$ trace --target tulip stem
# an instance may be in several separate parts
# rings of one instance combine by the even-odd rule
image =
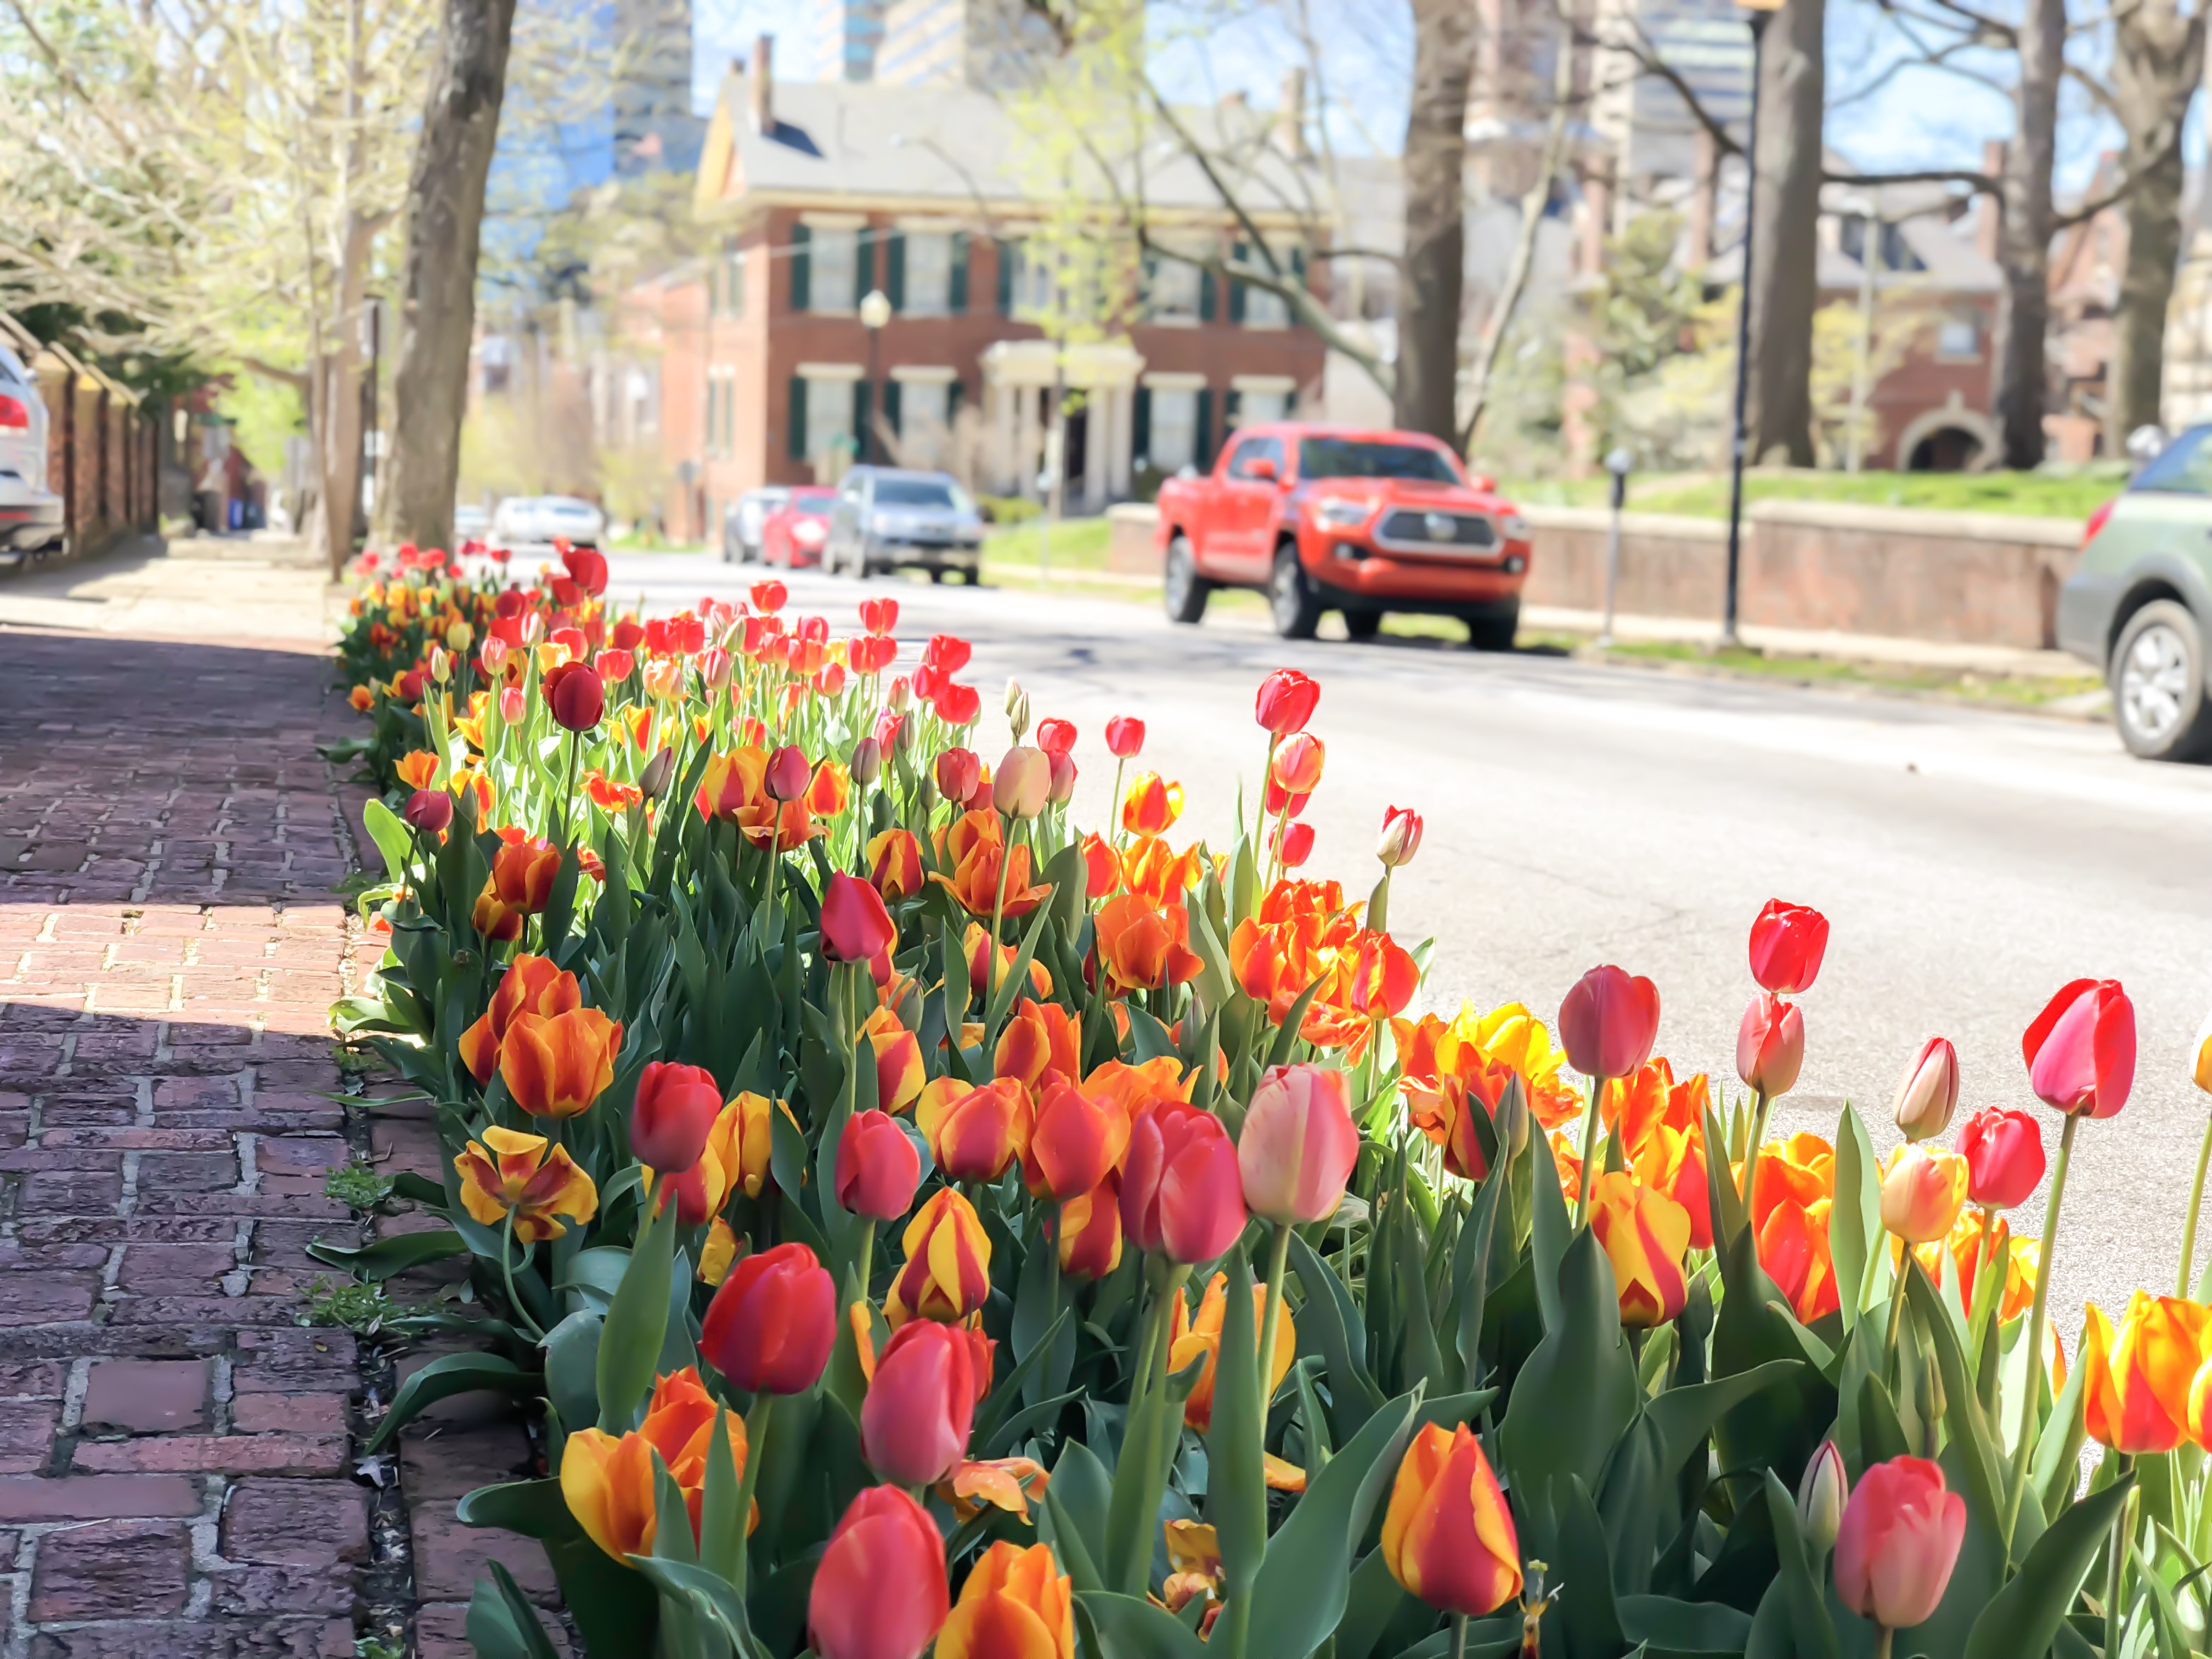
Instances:
[[[2185,1222],[2179,1261],[2176,1295],[2187,1299],[2192,1291],[2195,1248],[2203,1197],[2207,1180],[2208,1164],[2212,1164],[2212,1115],[2208,1115],[2206,1127],[2201,1143]]]
[[[1451,1659],[1464,1659],[1468,1644],[1469,1620],[1465,1613],[1454,1614]]]
[[[1906,1261],[1901,1261],[1893,1284],[1885,1346],[1887,1374],[1894,1376],[1897,1368],[1897,1357],[1906,1298],[1907,1275],[1910,1271],[1910,1255],[1908,1247]]]
[[[2112,1659],[2118,1659],[2122,1629],[2121,1602],[2124,1567],[2132,1531],[2132,1511],[2136,1492],[2130,1491],[2122,1501],[2119,1511],[2115,1515],[2109,1547],[2105,1600],[2106,1639],[2104,1651]],[[2124,1479],[2130,1474],[2135,1459],[2129,1454],[2115,1453],[2115,1478]]]
[[[1876,1659],[1892,1659],[1894,1632],[1887,1626],[1877,1626],[1877,1639],[1875,1651]]]
[[[511,1315],[520,1321],[533,1341],[542,1340],[544,1332],[532,1318],[517,1293],[512,1273],[512,1258],[514,1251],[514,1212],[511,1207],[507,1213],[502,1231],[502,1273]]]
[[[1741,1194],[1742,1206],[1747,1218],[1751,1217],[1759,1150],[1765,1139],[1771,1102],[1765,1090],[1754,1091],[1754,1107],[1748,1144],[1745,1152]]]
[[[1586,1219],[1601,1115],[1601,1107],[1605,1080],[1601,1075],[1590,1078],[1589,1095],[1578,1178],[1578,1193],[1574,1220],[1576,1228],[1581,1227]]]
[[[2065,1116],[2058,1152],[2052,1167],[2028,1332],[2027,1375],[2003,1534],[2009,1557],[2040,1421],[2039,1407],[2045,1372],[2042,1352],[2054,1241],[2072,1149],[2080,1119],[2070,1112]]]
[[[757,1394],[746,1417],[746,1454],[744,1466],[740,1473],[735,1516],[739,1540],[730,1565],[730,1581],[741,1603],[746,1590],[750,1521],[765,1442],[766,1429],[775,1395],[764,1389]]]
[[[1263,1422],[1271,1403],[1272,1358],[1275,1348],[1291,1230],[1286,1223],[1273,1223],[1264,1314],[1260,1332],[1257,1359]]]

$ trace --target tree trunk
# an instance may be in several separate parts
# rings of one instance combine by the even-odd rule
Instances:
[[[2048,318],[2049,246],[2053,233],[2052,185],[2057,106],[2067,19],[2064,0],[2028,0],[2019,30],[2015,135],[2007,151],[2002,183],[1999,263],[2002,280],[1996,330],[1997,387],[1995,405],[2006,467],[2032,470],[2045,458],[2045,351]]]
[[[1760,110],[1755,173],[1755,231],[1750,265],[1751,369],[1746,422],[1748,463],[1757,465],[1778,449],[1795,467],[1814,465],[1811,395],[1814,315],[1817,304],[1817,235],[1822,163],[1825,0],[1788,0],[1766,24],[1760,50]]]
[[[384,540],[450,548],[471,337],[481,224],[488,172],[495,144],[516,0],[446,0],[438,57],[413,165],[408,201],[408,235],[393,389],[393,447],[379,518]]]
[[[2114,348],[2108,367],[2105,428],[2107,455],[2124,455],[2129,433],[2161,420],[2164,332],[2179,257],[2185,171],[2181,149],[2183,127],[2203,70],[2204,33],[2203,13],[2183,17],[2172,0],[2142,0],[2116,15],[2112,88],[2126,137],[2123,164],[2133,184],[2126,201],[2128,247],[2114,323]]]
[[[1477,38],[1477,9],[1464,0],[1413,0],[1415,64],[1403,157],[1405,242],[1400,292],[1394,417],[1399,426],[1455,443],[1458,351],[1464,284],[1464,194],[1465,125]]]

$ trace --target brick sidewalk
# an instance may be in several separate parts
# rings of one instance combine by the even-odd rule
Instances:
[[[391,1364],[343,1328],[301,1325],[302,1285],[339,1277],[304,1254],[312,1239],[358,1243],[359,1220],[322,1194],[325,1170],[372,1144],[365,1113],[325,1097],[347,1088],[324,1020],[356,949],[332,887],[352,867],[360,791],[338,784],[315,744],[356,730],[319,654],[9,630],[0,638],[0,1653],[11,1659],[351,1656],[364,1637],[406,1652],[415,1632],[416,1559],[425,1554],[421,1652],[460,1654],[461,1613],[487,1541],[450,1521],[459,1490],[526,1470],[529,1449],[511,1419],[429,1419],[397,1460],[421,1514],[411,1526],[392,1458],[365,1463],[356,1449],[375,1391],[388,1396]],[[423,1127],[400,1121],[374,1143],[422,1163]],[[541,1588],[544,1562],[532,1548],[515,1560]]]

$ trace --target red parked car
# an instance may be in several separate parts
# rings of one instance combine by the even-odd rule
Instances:
[[[1310,639],[1326,611],[1339,611],[1352,639],[1371,639],[1390,611],[1439,614],[1460,617],[1478,649],[1510,649],[1532,552],[1526,523],[1486,478],[1470,478],[1450,447],[1423,434],[1278,422],[1238,428],[1207,477],[1170,480],[1159,491],[1157,534],[1164,560],[1166,610],[1173,621],[1197,623],[1214,588],[1241,587],[1265,591],[1279,635]]]
[[[762,530],[761,557],[767,565],[795,568],[818,566],[827,538],[830,514],[836,500],[833,490],[817,488],[793,489],[787,501],[764,519]]]

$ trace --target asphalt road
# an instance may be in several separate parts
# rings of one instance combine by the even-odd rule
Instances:
[[[803,572],[790,580],[793,605],[849,629],[862,592],[896,592],[907,667],[931,631],[969,637],[987,713],[977,746],[994,759],[1004,739],[997,693],[1010,673],[1029,688],[1035,712],[1078,723],[1079,814],[1103,821],[1114,771],[1101,728],[1116,713],[1143,716],[1151,733],[1143,760],[1186,787],[1185,831],[1219,836],[1232,822],[1238,785],[1255,789],[1265,750],[1251,708],[1257,681],[1279,665],[1304,668],[1324,686],[1313,730],[1328,744],[1328,774],[1308,812],[1318,836],[1310,868],[1363,894],[1376,875],[1372,843],[1386,802],[1424,812],[1425,843],[1393,885],[1394,932],[1437,941],[1425,994],[1439,1010],[1522,1000],[1549,1021],[1580,972],[1607,960],[1656,979],[1663,997],[1659,1051],[1735,1089],[1733,1036],[1752,985],[1744,952],[1751,918],[1773,896],[1817,906],[1833,923],[1821,978],[1804,1000],[1808,1053],[1798,1090],[1778,1104],[1776,1123],[1831,1135],[1840,1103],[1857,1102],[1884,1149],[1897,1073],[1926,1036],[1950,1036],[1962,1058],[1961,1115],[1990,1104],[2029,1107],[2020,1034],[2059,985],[2083,975],[2120,979],[2137,1006],[2141,1048],[2136,1091],[2121,1117],[2083,1126],[2069,1182],[2053,1308],[2071,1352],[2085,1296],[2117,1313],[2135,1285],[2171,1293],[2186,1194],[2209,1102],[2187,1080],[2193,1036],[2211,999],[2212,770],[2137,763],[2100,724],[1414,644],[1285,643],[1248,625],[1170,626],[1153,607],[947,586],[833,581]],[[671,555],[617,557],[611,594],[672,611],[706,593],[738,596],[760,571]],[[2019,1221],[2040,1231],[2042,1196]]]

